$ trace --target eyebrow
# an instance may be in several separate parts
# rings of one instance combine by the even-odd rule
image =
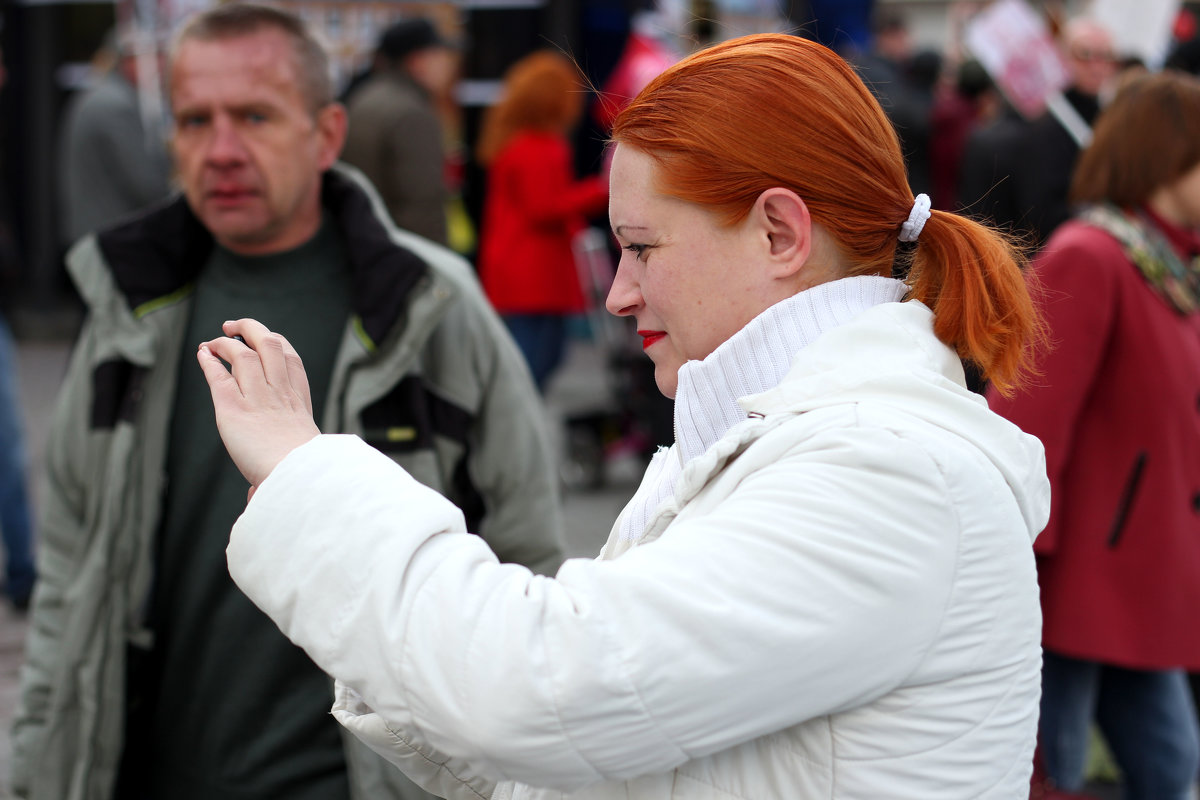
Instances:
[[[613,229],[615,234],[619,236],[623,236],[623,231],[644,231],[649,230],[648,227],[631,225],[620,225]]]

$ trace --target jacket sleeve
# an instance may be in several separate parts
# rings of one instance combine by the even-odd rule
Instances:
[[[90,378],[87,367],[91,336],[86,326],[73,353],[53,414],[45,450],[46,479],[38,529],[38,580],[31,605],[24,661],[20,673],[20,688],[12,731],[13,747],[12,786],[15,797],[29,797],[32,781],[44,770],[67,769],[68,765],[45,762],[50,755],[46,741],[55,688],[54,673],[59,669],[67,626],[66,601],[78,566],[74,560],[84,536],[86,482],[82,470],[87,455],[82,451],[88,440],[87,424],[90,401]]]
[[[519,167],[508,171],[512,186],[512,200],[536,225],[559,226],[579,218],[603,213],[607,199],[607,184],[602,178],[593,176],[575,180],[572,172],[570,151],[566,143],[556,141],[535,149],[528,143],[519,146],[525,147]]]
[[[1065,472],[1070,460],[1080,415],[1096,385],[1113,332],[1120,291],[1118,272],[1127,266],[1116,243],[1102,233],[1076,229],[1069,240],[1055,236],[1038,257],[1033,268],[1041,296],[1041,306],[1050,334],[1050,344],[1037,361],[1038,372],[1029,387],[1006,399],[991,388],[987,396],[991,408],[1043,442],[1052,497],[1061,496]],[[1057,550],[1061,525],[1060,504],[1052,504],[1050,521],[1033,545],[1038,555],[1051,555]]]
[[[228,553],[231,574],[243,591],[322,667],[361,696],[368,724],[379,723],[381,752],[389,735],[417,743],[454,765],[460,780],[515,781],[569,792],[598,781],[658,773],[818,716],[868,703],[898,685],[928,653],[952,590],[959,524],[939,468],[917,448],[878,432],[835,432],[815,436],[741,480],[736,491],[709,512],[678,520],[661,538],[610,561],[569,560],[553,580],[498,561],[478,539],[464,533],[455,507],[353,437],[321,436],[290,454],[262,485],[233,530]]]

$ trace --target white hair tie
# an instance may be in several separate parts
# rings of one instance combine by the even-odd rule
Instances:
[[[930,197],[924,193],[920,193],[915,197],[912,209],[907,219],[903,224],[898,239],[902,242],[916,242],[926,222],[931,216],[931,204]]]

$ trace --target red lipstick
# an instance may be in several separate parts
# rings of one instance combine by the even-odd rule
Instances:
[[[665,331],[649,330],[638,330],[638,334],[643,337],[643,350],[647,349],[655,343],[666,336]]]

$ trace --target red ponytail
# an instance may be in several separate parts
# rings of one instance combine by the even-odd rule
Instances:
[[[1026,259],[1018,243],[966,217],[934,210],[921,233],[909,276],[912,297],[928,306],[934,312],[934,330],[939,339],[955,349],[960,357],[975,364],[1001,394],[1008,395],[1021,384],[1023,376],[1030,370],[1030,349],[1045,342],[1044,324],[1030,294],[1029,277],[1022,268]]]

